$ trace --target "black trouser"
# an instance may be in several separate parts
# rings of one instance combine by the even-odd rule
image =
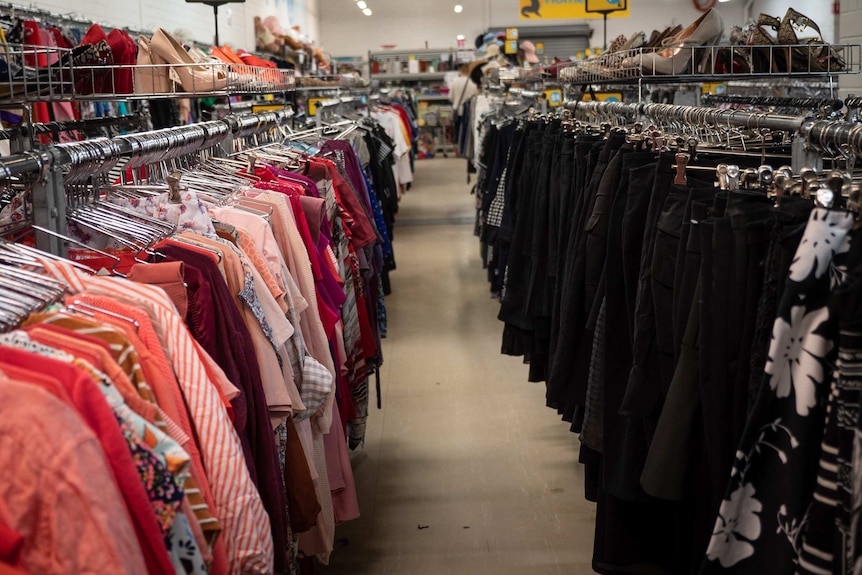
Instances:
[[[621,134],[611,134],[608,139],[600,143],[601,149],[588,184],[578,196],[579,200],[572,223],[567,260],[568,265],[564,274],[565,291],[561,300],[559,331],[556,335],[557,339],[549,367],[547,386],[547,401],[549,406],[557,409],[566,421],[573,421],[577,407],[583,405],[585,388],[584,383],[577,387],[578,375],[573,372],[576,362],[574,353],[582,336],[586,319],[584,311],[584,274],[586,266],[584,244],[585,238],[583,227],[592,209],[597,188],[612,157],[625,141],[625,136]]]

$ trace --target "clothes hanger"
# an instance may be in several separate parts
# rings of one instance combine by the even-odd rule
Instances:
[[[138,332],[140,328],[140,323],[133,318],[124,315],[86,302],[78,301],[74,301],[66,305],[66,309],[75,312],[81,313],[90,317],[96,317],[95,314],[100,313],[108,316],[131,324],[135,331]]]
[[[60,239],[99,254],[112,260],[114,260],[114,264],[110,270],[109,270],[111,274],[121,277],[127,277],[116,269],[120,262],[120,258],[114,255],[92,247],[85,243],[39,226],[33,225],[33,229]]]

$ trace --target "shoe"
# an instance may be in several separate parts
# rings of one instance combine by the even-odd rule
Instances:
[[[752,64],[752,71],[756,73],[789,73],[787,49],[773,47],[781,43],[779,39],[779,29],[782,21],[778,18],[767,14],[761,13],[749,32],[745,43],[749,46]]]
[[[205,93],[223,91],[227,86],[227,75],[221,67],[216,65],[203,65],[196,63],[178,40],[159,27],[150,41],[150,52],[162,61],[170,65],[170,77],[176,83],[180,84],[185,92],[194,93]]]
[[[619,51],[624,52],[629,50],[633,50],[644,46],[646,40],[645,33],[641,31],[635,33],[621,46]]]
[[[627,38],[621,34],[616,37],[610,44],[608,47],[608,52],[611,53],[619,52],[624,44],[627,42]]]
[[[661,47],[664,40],[668,38],[673,37],[680,33],[683,29],[681,25],[677,25],[672,27],[668,27],[661,32],[654,30],[644,48],[656,48]]]
[[[819,26],[811,19],[789,7],[778,29],[778,38],[780,43],[794,47],[788,49],[792,72],[834,72],[841,71],[845,68],[846,64],[839,51],[824,42]],[[807,30],[808,34],[803,35]],[[810,46],[800,46],[806,44]]]
[[[694,69],[693,62],[695,56],[696,48],[714,45],[722,36],[724,29],[722,18],[716,10],[711,9],[674,37],[668,38],[663,41],[664,48],[654,52],[650,52],[628,58],[623,61],[623,67],[638,66],[648,75],[673,75],[684,74]],[[706,49],[704,57],[710,53]]]
[[[170,79],[169,69],[164,60],[152,52],[150,42],[145,36],[139,36],[138,42],[137,65],[135,69],[134,79],[135,93],[140,95],[145,94],[166,94],[174,92],[173,85]]]
[[[709,50],[703,62],[696,71],[700,74],[715,75],[742,74],[749,74],[753,71],[749,53],[744,47],[738,46],[720,46]]]

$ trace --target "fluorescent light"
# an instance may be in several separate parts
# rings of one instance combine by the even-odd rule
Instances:
[[[363,10],[367,8],[367,5],[365,1],[361,0],[359,0],[356,4],[359,9]]]
[[[457,13],[461,13],[463,10],[463,6],[460,4],[456,4],[454,7],[454,12]]]
[[[370,8],[365,8],[361,11],[367,16],[371,16],[372,14],[372,12]]]

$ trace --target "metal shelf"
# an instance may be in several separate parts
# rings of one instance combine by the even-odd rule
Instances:
[[[657,64],[654,54],[666,49],[640,49],[605,54],[575,62],[559,70],[559,78],[562,83],[574,85],[599,84],[605,85],[645,83],[660,84],[762,80],[774,80],[778,78],[827,78],[833,76],[859,73],[862,59],[862,46],[855,44],[807,44],[803,45],[719,46],[673,48],[679,51],[672,60],[662,59],[664,66]],[[749,67],[749,71],[727,71],[718,64],[719,59],[727,56],[727,50],[742,58]],[[670,65],[668,74],[659,69]]]
[[[420,73],[412,74],[408,73],[394,74],[374,74],[373,79],[384,81],[412,81],[416,82],[435,81],[440,81],[445,78],[446,72],[435,72],[431,73]]]
[[[34,102],[78,101],[240,96],[292,92],[296,86],[294,71],[217,62],[193,64],[134,65],[76,65],[76,50],[21,45],[1,44],[0,57],[6,65],[6,74],[0,74],[0,104],[24,104]]]
[[[423,56],[437,56],[435,57],[446,56],[461,55],[466,57],[475,58],[476,53],[475,50],[451,48],[442,48],[440,49],[391,50],[375,51],[369,52],[369,60],[383,61],[392,60],[399,60],[406,61],[412,56],[418,57]]]

